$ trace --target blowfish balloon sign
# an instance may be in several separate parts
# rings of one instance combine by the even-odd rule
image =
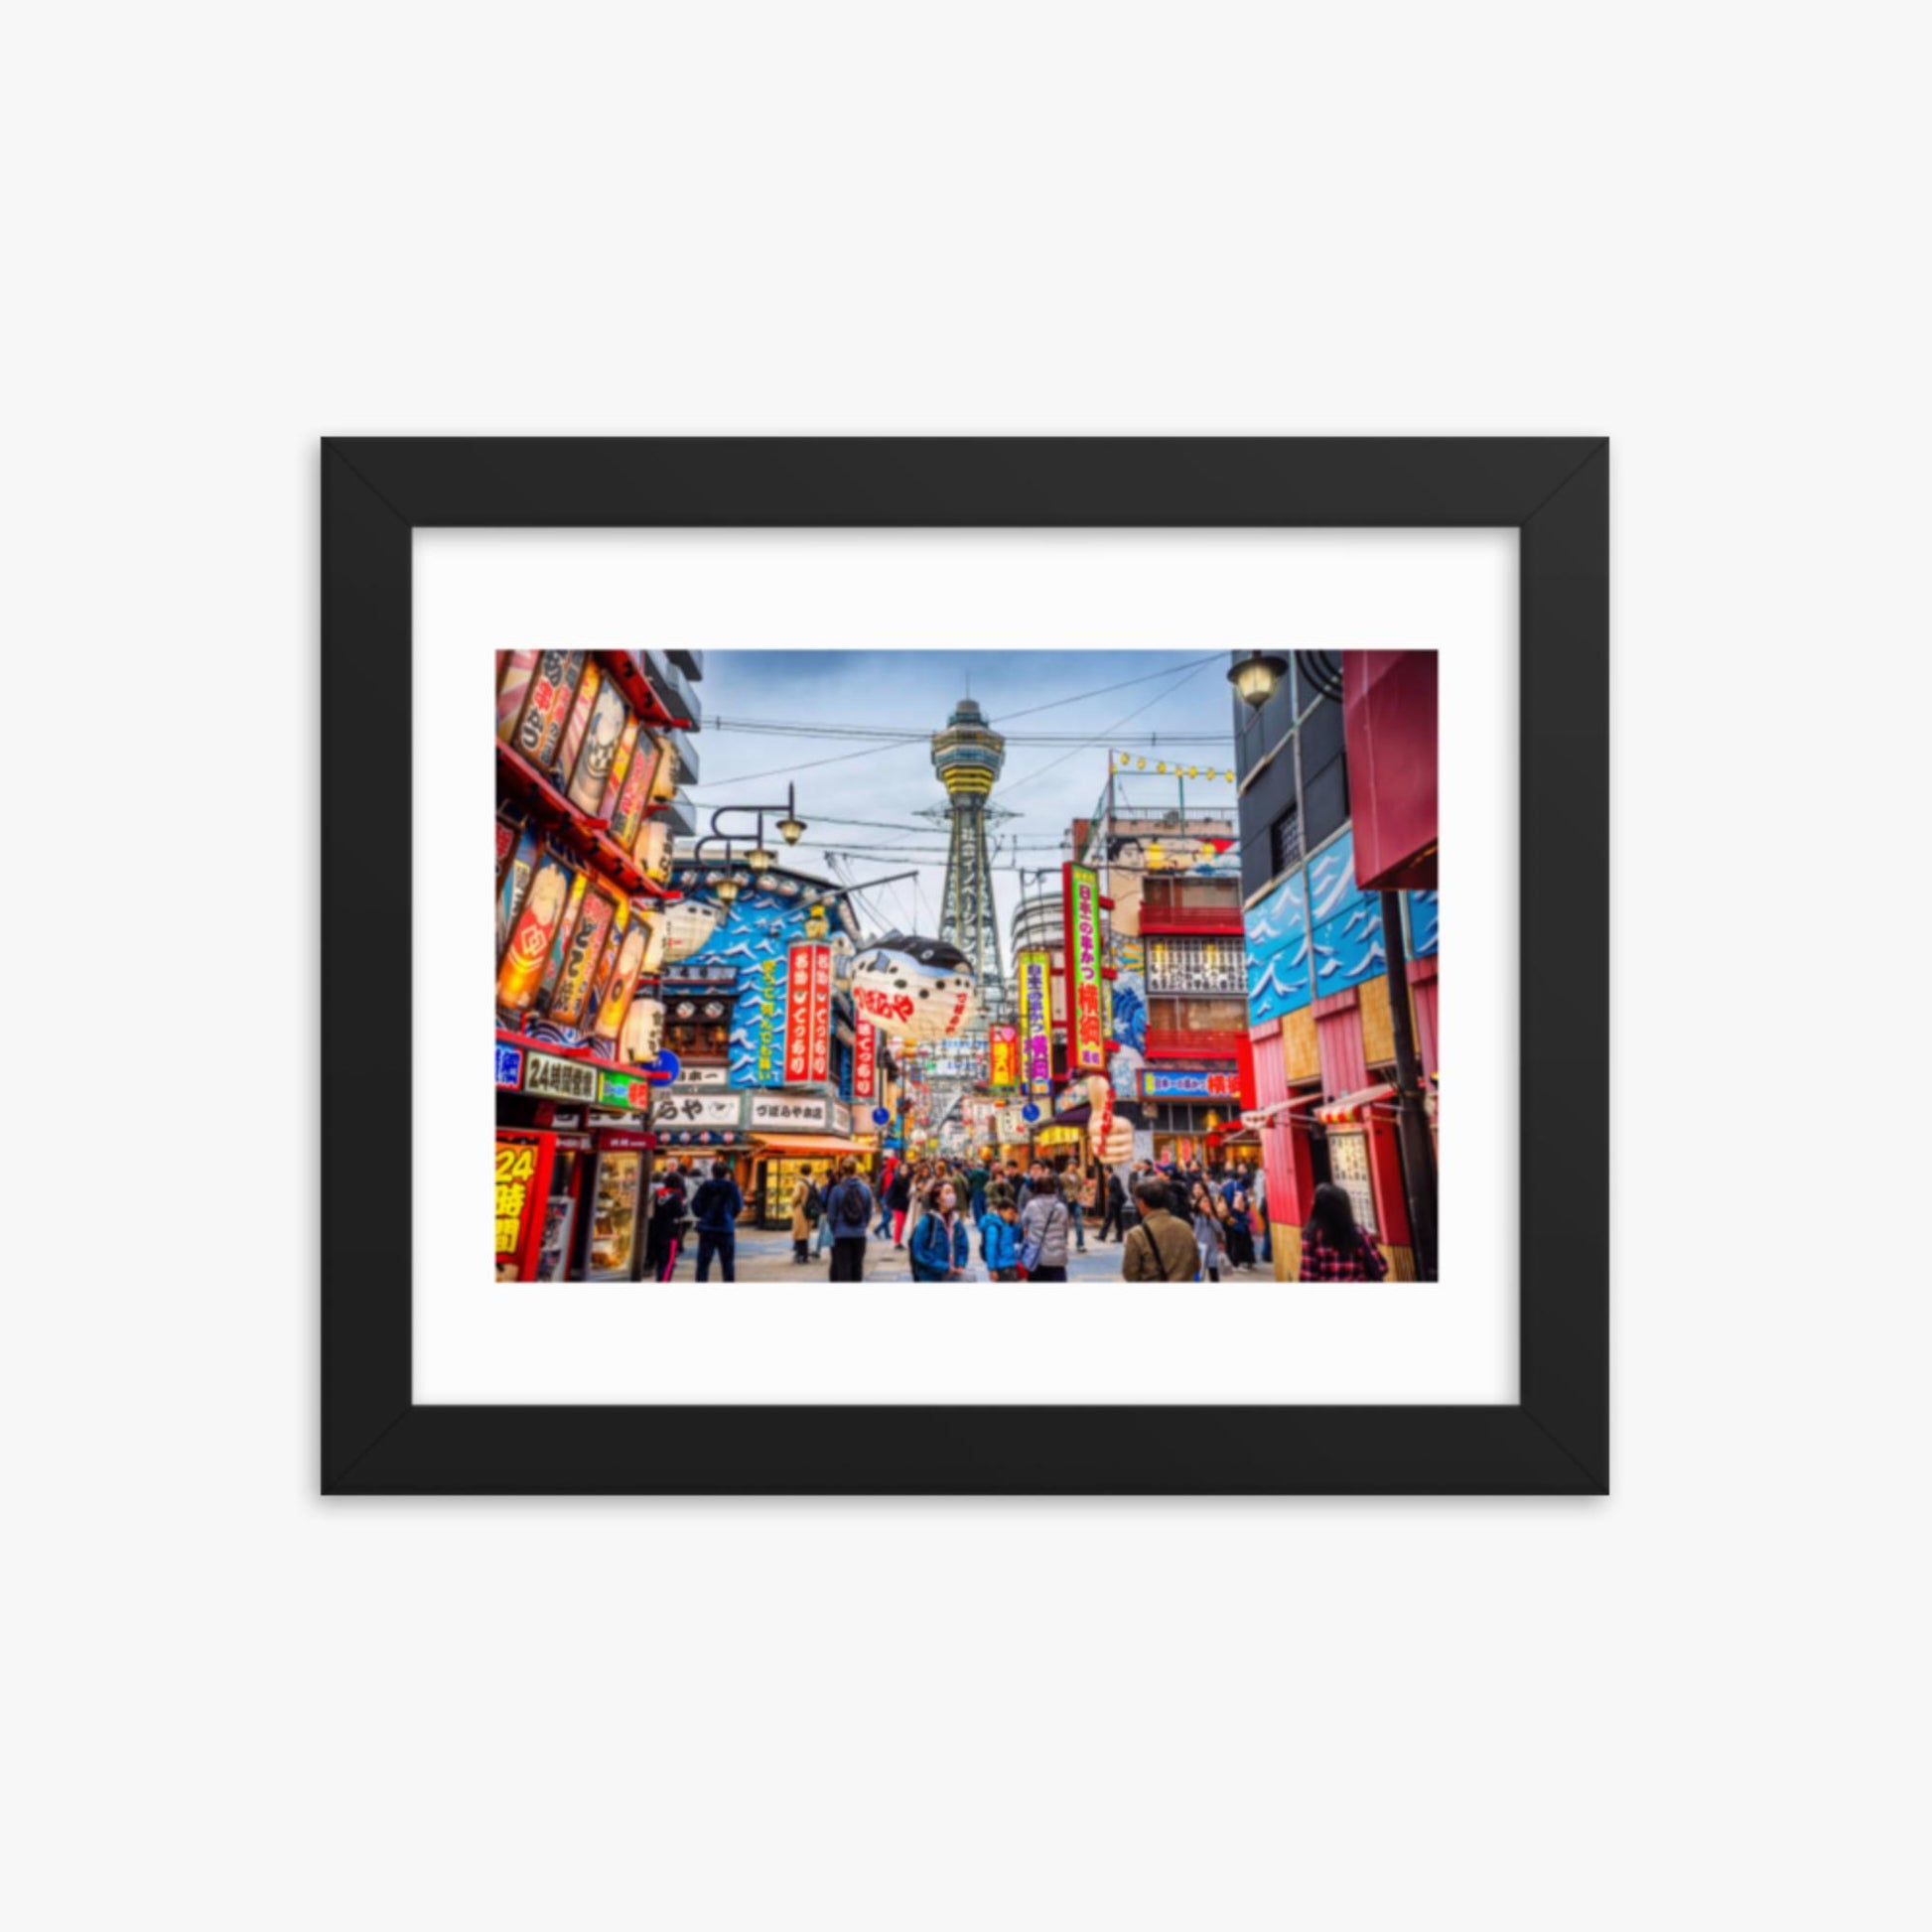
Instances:
[[[964,953],[947,942],[894,933],[860,955],[853,968],[852,991],[857,1014],[893,1037],[903,1040],[949,1038],[968,1028],[976,1008],[973,976]]]

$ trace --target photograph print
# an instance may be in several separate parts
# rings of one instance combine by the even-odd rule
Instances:
[[[1438,661],[1434,651],[583,650],[496,653],[495,1279],[524,1283],[938,1282],[1436,1282],[1439,1132]]]

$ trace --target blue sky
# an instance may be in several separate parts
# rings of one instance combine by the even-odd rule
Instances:
[[[934,933],[944,870],[944,828],[912,814],[945,801],[925,745],[718,729],[720,721],[811,727],[899,727],[930,736],[969,690],[996,730],[1077,735],[1082,745],[1010,743],[992,801],[1019,814],[996,825],[996,885],[1003,948],[1023,884],[1016,867],[1058,869],[1071,819],[1091,813],[1104,787],[1112,748],[1148,757],[1149,772],[1135,780],[1137,802],[1173,804],[1173,786],[1151,773],[1158,758],[1227,770],[1233,764],[1232,708],[1225,650],[973,651],[907,649],[900,651],[709,650],[701,688],[705,726],[698,741],[703,780],[689,790],[704,832],[717,805],[782,800],[787,782],[796,783],[799,814],[810,826],[797,853],[801,863],[828,876],[870,879],[916,866],[919,878],[866,897],[857,909],[868,931],[897,925]],[[1233,809],[1234,786],[1202,783],[1187,802]]]

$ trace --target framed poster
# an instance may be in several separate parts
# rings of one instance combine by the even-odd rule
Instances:
[[[322,1486],[330,1492],[1603,1492],[1607,1486],[1607,444],[1557,439],[971,441],[351,439],[323,446],[325,1180],[365,1159],[366,954],[374,930],[409,975],[407,1075],[382,1094],[398,1184],[324,1191]],[[751,795],[739,819],[688,759],[624,845],[602,816],[624,741],[677,732],[713,757],[677,660],[693,651],[934,647],[971,627],[1014,653],[932,723],[929,768],[952,830],[944,932],[885,931],[880,878],[810,868],[823,828],[787,858],[777,823],[885,817],[884,806]],[[983,1264],[983,1226],[939,1279],[699,1291],[665,1201],[720,1171],[748,1199],[845,1161],[956,1176],[995,1157],[1040,1201],[1093,1202],[1081,1235],[1103,1235],[1081,1076],[1132,1100],[1135,1170],[1161,1196],[1126,1242],[1189,1272],[1093,1280],[1046,1260],[1020,1283]],[[730,977],[730,1110],[716,1162],[594,1122],[502,1212],[495,1267],[471,1250],[483,1134],[540,1135],[556,1109],[649,1070],[608,1064],[616,1037],[559,1017],[584,877],[586,889],[673,900],[731,890],[730,914],[693,957],[644,974],[612,943],[579,1018]],[[879,1042],[880,1106],[852,1108],[852,1053],[831,1050],[841,943],[878,942],[952,1017],[975,995],[1010,1037],[1027,1101],[985,1112],[966,1057],[921,1059],[916,1038]],[[1014,750],[1044,774],[1067,744],[1102,766],[1023,935],[1000,873]],[[1171,645],[1180,623],[1200,664],[1096,667],[1120,702],[1031,722],[1061,651]],[[1180,678],[1225,690],[1225,745],[1167,753]],[[809,679],[857,740],[907,673],[841,685],[829,660]],[[1442,748],[1442,878],[1414,796],[1422,745]],[[487,532],[552,535],[520,603]],[[1271,1273],[1239,1260],[1211,1179],[1275,1250]],[[1328,1275],[1335,1226],[1357,1230],[1377,1281]],[[495,1005],[497,1118],[468,1071]],[[518,1280],[535,1229],[586,1251]],[[467,824],[498,813],[494,872]],[[1417,589],[1465,540],[1467,574]],[[787,1038],[798,1022],[806,1064],[788,1090]]]

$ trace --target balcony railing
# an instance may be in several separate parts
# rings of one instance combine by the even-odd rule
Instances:
[[[1140,909],[1140,929],[1144,936],[1163,934],[1188,934],[1241,936],[1244,930],[1242,913],[1238,906],[1182,907],[1154,907],[1144,901]]]
[[[1244,1036],[1239,1031],[1200,1031],[1149,1028],[1145,1055],[1149,1059],[1236,1059]]]

